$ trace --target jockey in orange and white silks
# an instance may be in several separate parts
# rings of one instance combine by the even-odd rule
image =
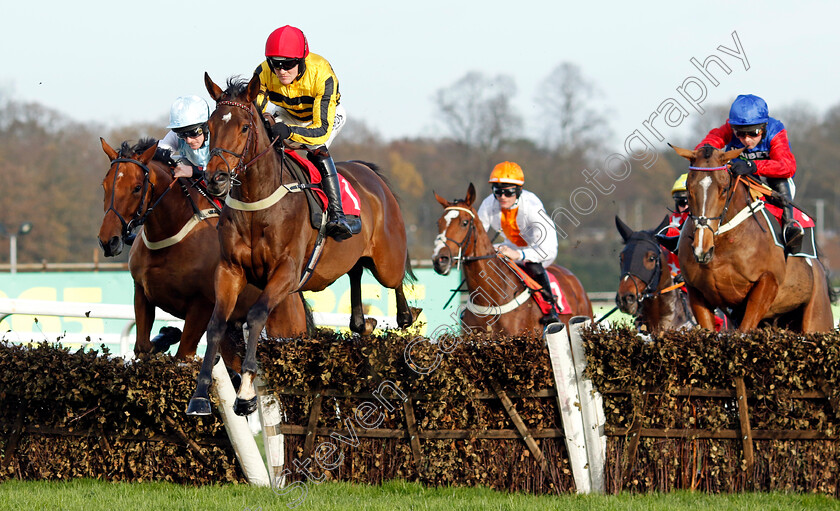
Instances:
[[[524,182],[524,173],[518,164],[506,161],[496,165],[491,173],[489,181],[493,188],[493,194],[484,199],[478,210],[478,216],[485,229],[492,228],[504,235],[504,242],[496,246],[497,252],[505,255],[523,267],[543,288],[543,296],[550,304],[555,305],[555,299],[551,291],[550,282],[545,268],[554,262],[558,249],[558,243],[555,229],[539,198],[531,192],[522,189]],[[540,322],[545,324],[560,320],[553,308],[551,313],[545,315]]]

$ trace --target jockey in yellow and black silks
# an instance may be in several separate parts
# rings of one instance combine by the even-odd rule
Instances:
[[[338,80],[329,62],[324,58],[309,51],[308,43],[301,30],[287,25],[272,32],[267,39],[265,51],[266,60],[254,71],[260,76],[261,92],[257,99],[257,105],[264,113],[273,105],[276,122],[271,128],[272,136],[281,138],[287,146],[297,149],[305,149],[321,175],[323,189],[329,200],[327,234],[338,241],[351,237],[351,231],[343,212],[336,168],[327,148],[344,125],[346,115],[341,105]]]

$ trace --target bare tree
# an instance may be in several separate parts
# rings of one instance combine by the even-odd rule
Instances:
[[[468,154],[478,155],[478,166],[486,167],[506,140],[517,137],[522,125],[521,117],[513,110],[511,101],[516,92],[516,87],[512,77],[504,75],[488,77],[479,72],[470,72],[450,86],[437,91],[433,97],[439,110],[439,119],[456,142],[462,145]]]
[[[602,148],[611,134],[606,117],[606,113],[595,107],[592,103],[602,94],[595,84],[585,77],[577,64],[565,62],[558,65],[543,81],[537,98],[538,110],[545,126],[544,137],[540,142],[550,149],[560,154],[589,153]]]

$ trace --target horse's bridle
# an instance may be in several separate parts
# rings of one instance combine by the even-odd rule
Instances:
[[[655,266],[653,270],[649,270],[641,264],[633,264],[637,262],[632,259],[629,263],[625,260],[622,265],[622,273],[619,280],[622,280],[628,276],[632,276],[643,282],[646,286],[640,294],[637,285],[636,300],[640,305],[644,300],[655,297],[660,293],[657,290],[658,285],[661,278],[662,271],[661,264],[662,250],[659,244],[643,237],[633,235],[627,241],[635,240],[637,245],[641,243],[652,245],[656,254],[655,262]],[[642,277],[643,274],[650,278]]]
[[[733,175],[729,173],[730,180],[728,185],[725,190],[726,198],[723,209],[720,215],[715,217],[697,216],[691,213],[689,215],[693,222],[696,228],[702,228],[709,229],[713,235],[717,235],[724,222],[731,201],[737,188],[737,185],[740,180],[740,176],[738,176],[733,185]],[[689,170],[694,171],[712,172],[722,170],[729,171],[729,167],[725,165],[717,167],[699,167],[689,166]],[[713,231],[708,221],[719,220],[719,225],[717,231]]]
[[[109,212],[113,212],[122,223],[121,237],[124,243],[131,245],[136,235],[131,232],[144,224],[146,219],[168,190],[168,188],[155,203],[144,210],[147,202],[146,196],[152,197],[154,193],[154,186],[150,181],[150,171],[146,164],[136,159],[124,157],[120,157],[111,161],[111,165],[117,164],[114,173],[110,203],[108,208],[105,212],[105,216]],[[119,167],[120,163],[134,163],[142,169],[144,174],[141,197],[138,207],[133,216],[127,221],[115,208],[116,181],[119,174]]]
[[[460,270],[460,264],[497,257],[495,253],[483,256],[462,256],[465,247],[472,239],[473,251],[475,251],[477,241],[475,221],[475,214],[471,209],[458,206],[449,206],[444,209],[444,211],[456,210],[465,212],[470,215],[469,226],[466,234],[460,242],[446,236],[445,233],[440,233],[435,241],[447,241],[453,243],[458,249],[458,255],[452,258],[457,264],[456,268]]]
[[[217,105],[224,105],[233,106],[245,110],[248,114],[249,131],[241,153],[237,153],[221,147],[212,148],[209,154],[208,165],[210,160],[214,157],[218,156],[223,160],[234,183],[238,185],[238,180],[235,179],[240,172],[245,172],[249,166],[268,152],[280,138],[278,137],[274,138],[265,150],[262,151],[246,163],[242,163],[244,158],[248,153],[253,139],[255,145],[256,143],[256,127],[254,120],[256,106],[252,104],[245,104],[227,100],[217,101]],[[223,154],[229,154],[238,159],[236,164],[232,169]]]

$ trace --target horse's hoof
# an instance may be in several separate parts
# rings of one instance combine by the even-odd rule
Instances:
[[[409,307],[409,309],[406,313],[399,316],[398,319],[398,325],[402,328],[407,328],[413,324],[418,318],[422,311],[422,308],[414,307]]]
[[[374,318],[366,318],[365,321],[364,330],[360,334],[366,336],[372,334],[377,324],[377,320]]]
[[[160,329],[159,333],[151,342],[153,346],[153,352],[156,353],[162,352],[163,353],[167,352],[169,348],[180,341],[182,333],[179,328],[166,326]]]
[[[243,400],[237,397],[234,403],[234,410],[235,414],[241,416],[245,416],[249,415],[255,411],[257,407],[257,397],[255,396],[252,398],[247,400]]]
[[[190,400],[187,409],[186,414],[190,416],[203,416],[210,415],[212,410],[209,398],[195,397]]]

